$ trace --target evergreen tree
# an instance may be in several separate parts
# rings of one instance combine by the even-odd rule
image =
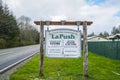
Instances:
[[[120,25],[117,27],[113,27],[112,31],[111,32],[112,35],[114,35],[118,33],[120,33]]]
[[[14,14],[11,14],[6,4],[4,7],[1,0],[0,3],[1,1],[0,6],[0,39],[5,40],[7,43],[8,41],[7,46],[7,47],[11,47],[11,44],[14,42],[19,40],[19,28],[18,28],[16,20],[14,16],[12,15]]]
[[[112,35],[115,35],[116,33],[116,27],[113,27],[112,32],[111,30]]]
[[[110,34],[106,31],[104,31],[104,37],[108,37],[109,35]]]
[[[3,10],[2,1],[0,0],[0,20],[1,18],[2,13],[3,15]]]
[[[8,14],[9,12],[4,12],[3,16],[2,14],[1,16],[0,23],[0,38],[2,38],[8,41],[9,40],[13,40],[13,38],[19,35],[19,28],[17,27],[17,23],[15,18],[12,14]],[[7,15],[5,14],[7,13]]]
[[[120,24],[118,27],[118,33],[120,33]]]
[[[105,35],[102,33],[102,32],[98,35],[102,37]]]
[[[88,35],[88,37],[95,36],[94,32],[92,32],[92,33]]]

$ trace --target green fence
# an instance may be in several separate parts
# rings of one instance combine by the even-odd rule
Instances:
[[[89,51],[97,54],[102,55],[109,58],[116,59],[120,59],[120,41],[109,41],[105,42],[107,41],[103,42],[104,41],[100,42],[88,42],[88,49]]]

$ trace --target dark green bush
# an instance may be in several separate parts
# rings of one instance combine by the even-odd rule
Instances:
[[[0,49],[5,48],[7,43],[6,40],[5,40],[1,38],[0,39]]]

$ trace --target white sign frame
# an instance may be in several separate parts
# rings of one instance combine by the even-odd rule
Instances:
[[[45,35],[46,39],[45,40],[45,47],[46,57],[53,58],[77,58],[81,57],[81,32],[79,30],[65,29],[55,29],[53,30],[46,30]]]

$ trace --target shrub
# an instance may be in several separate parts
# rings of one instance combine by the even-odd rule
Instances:
[[[6,48],[6,44],[7,44],[6,40],[5,40],[1,38],[0,39],[0,49],[5,48]]]

